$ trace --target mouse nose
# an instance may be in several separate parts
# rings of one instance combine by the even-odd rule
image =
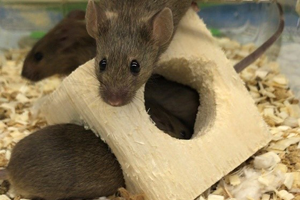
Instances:
[[[122,105],[122,101],[120,100],[108,100],[108,103],[112,106],[121,106]]]
[[[29,70],[27,70],[23,68],[21,74],[21,76],[27,79],[32,80],[34,79],[32,75],[34,73],[30,73]]]
[[[115,107],[119,106],[119,107],[127,104],[128,103],[129,103],[130,96],[127,89],[121,88],[107,88],[107,87],[100,90],[100,94],[105,102],[106,103],[112,106],[116,106]]]
[[[23,68],[21,72],[21,76],[24,77],[26,77],[27,79],[28,73],[29,75],[28,71]]]
[[[109,105],[110,104],[112,106],[119,106],[123,105],[123,101],[121,97],[116,95],[110,95],[110,96],[107,101]]]

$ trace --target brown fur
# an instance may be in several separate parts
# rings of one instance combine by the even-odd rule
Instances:
[[[100,95],[104,101],[110,104],[111,97],[118,98],[121,103],[116,106],[121,106],[130,102],[135,95],[136,91],[149,79],[160,56],[167,48],[176,29],[180,20],[191,5],[192,0],[161,0],[157,1],[127,0],[122,1],[116,0],[99,1],[99,6],[95,6],[94,1],[89,1],[86,18],[87,22],[87,29],[91,36],[95,37],[97,45],[97,53],[95,63],[95,69],[98,79],[101,83],[100,88]],[[173,24],[165,23],[165,20],[157,20],[161,13],[165,8],[169,8],[172,12],[172,18]],[[133,75],[130,71],[130,63],[133,59],[137,60],[141,67],[141,72],[137,75]],[[161,38],[156,38],[154,30],[162,30],[161,37],[168,33],[172,27],[172,35],[168,41],[159,42]],[[104,72],[100,72],[99,67],[99,63],[103,58],[107,58],[107,68]],[[107,16],[107,12],[116,14],[116,16]],[[95,32],[95,25],[99,26],[96,33]],[[169,15],[161,15],[165,17]],[[159,29],[154,27],[160,27]]]
[[[162,107],[166,110],[166,112],[170,113],[179,120],[189,129],[192,134],[193,132],[194,124],[200,103],[199,100],[199,95],[197,91],[187,86],[171,81],[170,81],[159,75],[153,75],[146,84],[145,89],[145,101],[147,106],[147,101],[157,104]]]
[[[32,81],[38,81],[55,74],[61,74],[68,75],[79,66],[95,56],[96,52],[96,47],[95,40],[89,36],[86,30],[86,26],[83,20],[84,12],[73,11],[64,19],[45,35],[42,39],[37,42],[26,57],[23,65],[22,76]],[[43,57],[40,61],[36,60],[35,55],[38,53],[42,53]]]
[[[171,114],[165,109],[156,103],[152,103],[151,101],[147,101],[145,102],[146,110],[148,107],[148,113],[153,121],[154,121],[156,126],[161,130],[168,134],[172,137],[179,139],[190,139],[193,133],[193,128],[189,129],[183,122],[173,115]]]
[[[21,195],[26,198],[40,198],[48,200],[53,200],[75,198],[92,198],[111,195],[119,188],[125,186],[122,171],[118,162],[113,154],[105,143],[94,135],[93,131],[87,130],[80,126],[71,124],[60,124],[46,127],[28,136],[20,141],[14,148],[8,166],[5,170],[1,170],[4,178],[7,177],[9,181],[13,186],[17,194]],[[175,133],[170,136],[182,139],[189,139],[190,134],[183,124],[175,118],[168,117],[161,120],[168,123],[169,119],[172,126],[170,131]],[[183,130],[187,132],[184,136],[180,132]],[[160,111],[160,115],[165,114]],[[151,112],[158,112],[154,110]]]
[[[112,195],[120,187],[124,187],[124,181],[122,171],[118,162],[106,144],[96,137],[92,131],[86,130],[82,127],[70,124],[56,125],[47,127],[32,134],[20,141],[13,150],[11,158],[7,168],[9,181],[13,186],[18,194],[20,194],[27,198],[40,198],[54,200],[72,198],[93,198],[103,196]]]
[[[84,20],[85,18],[85,11],[79,10],[73,10],[71,11],[70,11],[66,17],[67,18],[71,19]]]
[[[0,180],[7,180],[7,171],[5,169],[1,169],[0,172]]]

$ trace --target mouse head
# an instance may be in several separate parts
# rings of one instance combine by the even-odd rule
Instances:
[[[86,30],[84,19],[85,13],[82,11],[73,11],[64,19],[51,30],[41,39],[36,43],[25,59],[22,71],[22,76],[32,81],[37,81],[56,74],[63,74],[67,75],[77,68],[80,65],[92,58],[95,54],[95,40],[89,36]]]
[[[100,95],[105,102],[113,106],[121,106],[130,102],[134,97],[136,92],[149,78],[164,46],[170,41],[173,34],[173,19],[171,10],[167,7],[148,18],[142,18],[134,15],[135,11],[130,11],[130,9],[124,9],[119,13],[112,11],[106,11],[100,6],[95,5],[94,0],[89,0],[86,15],[87,30],[90,35],[96,39],[97,51],[95,62],[95,68],[98,79],[100,83]]]

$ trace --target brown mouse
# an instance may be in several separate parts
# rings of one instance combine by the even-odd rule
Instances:
[[[52,29],[41,39],[36,43],[25,59],[21,75],[26,78],[32,81],[38,81],[55,74],[61,74],[68,75],[79,66],[95,56],[96,52],[95,40],[89,36],[86,30],[86,26],[84,20],[85,12],[83,11],[76,10],[69,13],[66,18],[59,23]]]
[[[98,79],[101,84],[99,89],[100,95],[105,102],[113,106],[121,106],[130,102],[139,88],[146,83],[152,74],[154,68],[161,54],[166,50],[170,43],[175,32],[179,22],[190,6],[195,7],[194,1],[190,0],[167,0],[153,1],[131,0],[125,0],[121,2],[116,0],[101,0],[97,6],[93,0],[89,0],[88,3],[86,15],[87,31],[91,37],[95,38],[97,45],[97,52],[95,62],[95,71]],[[265,43],[254,52],[239,63],[233,67],[238,73],[253,62],[267,50],[276,40],[280,35],[283,29],[284,25],[282,9],[277,2],[280,13],[280,24],[276,33]]]
[[[158,104],[150,101],[146,101],[145,103],[146,109],[151,118],[155,123],[156,126],[161,130],[173,137],[179,139],[189,139],[191,138],[193,133],[193,129],[189,129],[181,120],[170,113],[165,109]]]
[[[166,79],[162,76],[155,74],[157,75],[152,75],[148,81],[145,86],[145,90],[144,94],[145,98],[145,105],[147,105],[147,101],[160,106],[164,108],[167,112],[172,114],[173,116],[177,118],[192,132],[194,127],[196,117],[200,103],[199,98],[199,94],[196,90],[184,85]]]
[[[26,198],[40,198],[48,200],[52,200],[74,198],[92,198],[111,195],[119,188],[125,186],[125,183],[120,165],[107,145],[90,130],[86,130],[81,126],[70,124],[62,124],[58,125],[52,125],[35,132],[21,140],[14,148],[8,165],[5,170],[0,170],[0,179],[8,179],[18,195],[21,195]],[[191,134],[180,121],[176,118],[157,110],[158,106],[152,106],[155,108],[148,111],[153,113],[157,112],[162,118],[156,123],[164,125],[159,125],[167,134],[180,139],[189,139]]]
[[[91,131],[87,130],[80,126],[71,124],[62,124],[47,127],[35,132],[21,140],[14,148],[8,165],[5,171],[9,181],[15,190],[17,194],[21,195],[26,198],[40,198],[48,200],[52,200],[74,198],[92,198],[111,195],[119,188],[125,186],[123,175],[119,164],[115,157],[106,144]]]
[[[85,18],[85,13],[86,15],[85,11],[81,10],[73,10],[69,12],[66,17],[67,18],[75,19],[80,20],[84,20]]]
[[[91,58],[91,49],[96,49],[95,44],[95,40],[91,38],[88,34],[80,20],[84,19],[85,12],[76,10],[69,13],[68,16],[57,25],[43,38],[36,44],[26,58],[23,67],[22,75],[33,81],[36,81],[54,74],[66,74],[70,73],[78,67],[80,62],[84,63]],[[194,122],[198,106],[194,106],[193,112],[191,107],[196,103],[199,105],[199,100],[193,96],[199,96],[195,90],[195,94],[191,94],[190,89],[177,83],[168,81],[165,78],[157,79],[158,75],[154,75],[149,81],[153,82],[153,84],[147,83],[145,91],[150,94],[145,95],[146,108],[148,111],[150,105],[152,109],[150,113],[151,117],[161,130],[167,131],[171,134],[176,134],[176,137],[182,139],[188,139],[193,131]],[[56,49],[51,50],[50,45],[56,37],[68,36],[66,40],[69,40],[70,48],[74,50],[74,51],[70,52],[66,51],[62,52],[58,50],[63,48],[64,42],[59,42]],[[69,30],[70,27],[84,31],[80,33],[87,43],[83,42],[81,46],[76,43],[76,38],[72,37],[72,33],[64,30]],[[181,128],[190,131],[185,131],[187,136],[181,137],[180,136],[179,132],[175,133],[170,131],[170,127],[174,128],[175,127],[181,127]],[[43,52],[43,59],[37,63],[35,56],[36,52]],[[70,59],[70,54],[75,55],[75,49],[79,55],[78,60],[74,59]],[[187,99],[184,103],[180,101],[176,103],[177,99]],[[189,100],[195,103],[186,105],[184,104]],[[172,116],[172,112],[176,112],[176,116]],[[176,97],[182,92],[181,98]],[[179,93],[172,93],[167,91],[175,91]],[[155,101],[152,103],[146,103],[153,100]],[[160,109],[153,106],[156,105],[160,107]],[[162,116],[166,116],[166,120],[162,118]],[[165,128],[163,124],[170,126]],[[174,109],[169,107],[174,105]],[[176,123],[172,123],[172,121],[177,121]],[[86,54],[81,52],[89,52]],[[155,80],[158,83],[155,85]],[[168,94],[168,97],[163,95]],[[164,110],[165,105],[167,110]],[[183,105],[179,107],[178,104]]]
[[[93,0],[88,0],[86,15],[87,31],[96,41],[97,47],[97,52],[95,62],[95,71],[98,79],[101,84],[99,89],[100,95],[105,102],[113,106],[121,106],[130,102],[134,97],[137,90],[144,84],[145,84],[152,74],[154,68],[161,54],[166,50],[170,43],[180,21],[183,16],[192,5],[193,0],[161,0],[157,1],[135,0],[105,0],[101,1],[96,5]]]

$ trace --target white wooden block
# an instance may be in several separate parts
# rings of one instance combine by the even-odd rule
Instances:
[[[191,86],[199,92],[201,105],[199,109],[195,125],[195,132],[192,140],[180,140],[173,138],[159,130],[151,121],[144,107],[144,86],[138,91],[132,103],[122,107],[112,107],[103,102],[98,93],[99,83],[96,79],[93,66],[94,59],[88,62],[79,68],[63,81],[59,89],[51,95],[42,109],[49,123],[65,123],[70,122],[87,125],[107,143],[115,154],[123,169],[127,187],[130,192],[137,193],[143,192],[148,200],[192,200],[217,181],[235,168],[269,142],[271,138],[266,125],[262,119],[253,101],[240,78],[201,20],[193,10],[189,10],[182,20],[169,48],[160,60],[156,72],[171,80]]]

